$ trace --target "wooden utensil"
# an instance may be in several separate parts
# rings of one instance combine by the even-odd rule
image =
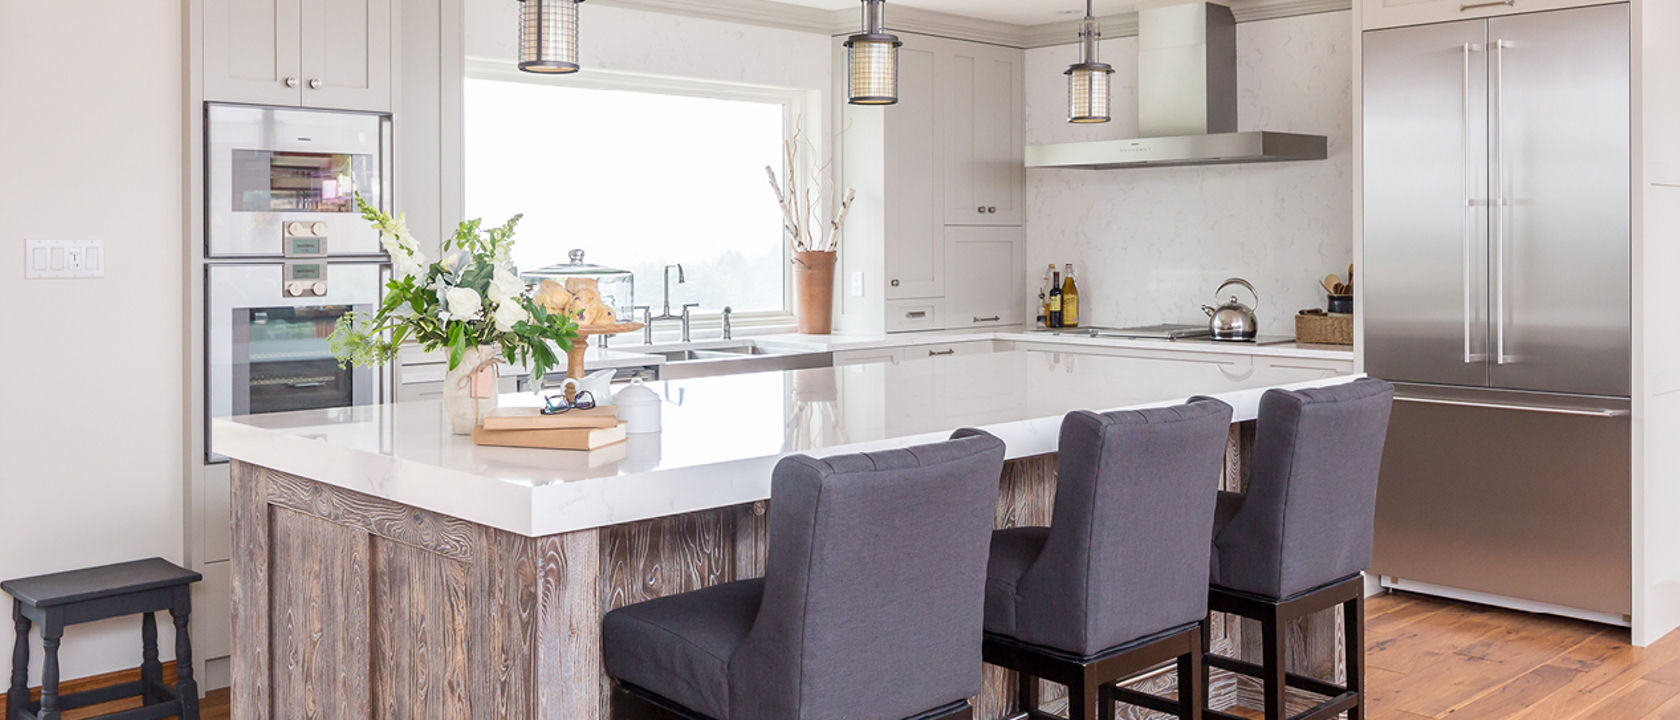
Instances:
[[[1328,274],[1321,282],[1321,284],[1329,294],[1339,294],[1337,289],[1340,285],[1340,278],[1333,274]]]

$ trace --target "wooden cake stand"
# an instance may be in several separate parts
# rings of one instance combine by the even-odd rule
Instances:
[[[608,325],[599,325],[581,326],[577,327],[578,336],[572,340],[572,347],[567,353],[567,377],[582,381],[584,374],[585,354],[589,346],[588,340],[589,336],[604,335],[614,335],[643,329],[646,325],[636,322],[621,322]],[[578,391],[579,384],[566,384],[565,391],[567,402],[573,401]]]

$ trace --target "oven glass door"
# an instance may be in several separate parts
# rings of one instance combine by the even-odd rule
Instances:
[[[356,211],[355,198],[358,194],[376,207],[386,208],[389,182],[390,129],[387,117],[354,113],[239,106],[213,105],[209,107],[207,139],[207,256],[211,258],[274,257],[283,255],[283,237],[324,238],[325,252],[334,255],[375,255],[381,252],[378,235]]]
[[[348,407],[377,403],[389,393],[385,373],[366,368],[341,368],[330,347],[330,336],[338,320],[349,312],[371,314],[377,307],[386,272],[380,264],[335,263],[327,266],[327,295],[319,297],[287,298],[282,290],[283,265],[277,264],[213,265],[207,269],[207,396],[210,418]],[[213,452],[213,436],[206,426],[206,460],[220,463],[226,459]]]

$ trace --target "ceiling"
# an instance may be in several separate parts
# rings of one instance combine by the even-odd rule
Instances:
[[[912,7],[966,17],[1025,26],[1032,26],[1076,19],[1084,14],[1083,0],[889,0],[887,4],[888,20],[890,25],[892,8],[896,6]],[[1138,4],[1137,0],[1094,0],[1094,9],[1098,17],[1133,12]],[[860,5],[859,0],[777,0],[784,3],[828,10],[858,9]]]

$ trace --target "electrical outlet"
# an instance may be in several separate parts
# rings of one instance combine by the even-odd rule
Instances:
[[[852,297],[864,297],[865,293],[865,276],[863,272],[859,271],[855,271],[849,274],[849,292]]]
[[[26,278],[37,279],[64,278],[104,278],[104,261],[103,240],[48,240],[32,238],[25,243],[25,264]]]

